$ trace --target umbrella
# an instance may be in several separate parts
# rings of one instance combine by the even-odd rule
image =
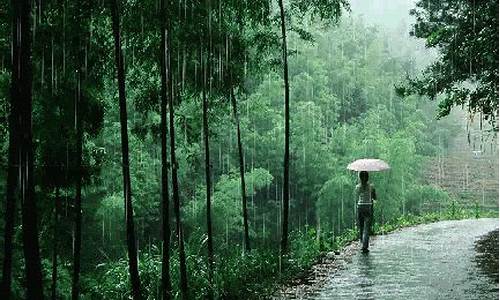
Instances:
[[[359,159],[347,165],[347,169],[355,171],[381,171],[390,169],[390,167],[385,161],[378,159]]]

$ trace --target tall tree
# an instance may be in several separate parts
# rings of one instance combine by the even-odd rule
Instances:
[[[171,233],[169,215],[169,199],[168,176],[167,143],[167,94],[169,78],[172,72],[167,64],[167,58],[169,54],[169,45],[167,45],[167,37],[170,33],[166,26],[170,21],[167,17],[166,0],[161,0],[160,20],[161,34],[160,59],[161,75],[161,120],[160,124],[161,132],[161,185],[162,191],[161,196],[162,202],[162,267],[161,290],[161,295],[162,299],[171,299],[172,295],[172,289],[170,275],[170,237]]]
[[[58,239],[59,233],[59,224],[60,202],[60,191],[57,186],[55,190],[54,209],[53,229],[52,260],[52,272],[51,295],[51,299],[53,300],[57,299],[57,288],[58,266],[58,249],[59,241],[58,243],[59,237]]]
[[[202,101],[203,134],[203,139],[205,154],[205,170],[206,192],[206,210],[207,232],[207,242],[209,287],[208,292],[208,299],[213,299],[213,286],[214,264],[213,241],[211,207],[211,184],[210,157],[209,138],[208,115],[207,79],[209,81],[211,80],[206,77],[210,77],[210,73],[208,73],[207,66],[208,63],[205,57],[204,62]]]
[[[129,163],[129,154],[127,116],[125,85],[125,76],[123,55],[121,47],[120,22],[119,15],[119,10],[117,0],[111,0],[111,5],[112,27],[114,39],[115,59],[117,73],[119,96],[121,134],[122,156],[122,166],[123,180],[126,227],[128,255],[129,270],[132,287],[132,295],[135,300],[142,299],[142,295],[140,279],[138,269],[137,247],[136,242],[133,215],[133,210],[131,194],[131,187]]]
[[[31,29],[31,0],[13,0],[12,5],[14,14],[13,25],[13,58],[11,98],[11,106],[17,115],[17,125],[13,127],[18,130],[19,144],[18,171],[22,208],[23,247],[27,288],[26,299],[43,299],[42,277],[39,247],[37,219],[37,209],[35,200],[33,171],[34,171],[32,132],[32,78],[31,45],[32,40]]]
[[[286,254],[288,247],[289,204],[290,198],[290,107],[289,109],[290,96],[288,66],[288,58],[286,28],[286,20],[285,9],[283,0],[278,0],[280,11],[281,34],[282,46],[282,59],[284,87],[284,104],[285,134],[283,177],[283,205],[282,226],[281,249],[281,254]],[[345,0],[317,0],[313,1],[305,0],[294,0],[290,3],[292,11],[299,17],[304,17],[308,12],[312,17],[317,16],[322,20],[337,20],[341,13],[343,7],[348,8],[348,5]],[[308,32],[300,28],[293,28],[303,38],[310,39]]]
[[[18,141],[17,132],[19,131],[15,127],[17,124],[17,119],[18,113],[14,110],[18,110],[16,105],[11,105],[9,117],[9,144],[7,184],[5,214],[4,250],[3,266],[2,273],[2,285],[0,295],[2,299],[10,299],[12,278],[12,264],[13,242],[14,227],[16,206],[16,200],[15,193],[17,180],[16,175],[18,170],[17,165],[19,159],[17,147]]]
[[[169,94],[168,100],[169,112],[169,126],[170,148],[170,153],[172,169],[172,183],[174,207],[174,211],[176,219],[176,232],[178,244],[180,275],[180,287],[182,299],[189,299],[189,295],[187,273],[185,250],[180,207],[180,195],[177,168],[178,170],[178,164],[176,158],[175,130],[174,121],[173,96],[175,93],[173,78],[170,78],[169,83]],[[168,54],[168,65],[171,66],[171,53]]]
[[[188,281],[183,229],[181,213],[180,192],[178,176],[178,164],[176,156],[175,122],[174,105],[174,96],[180,98],[179,92],[176,86],[174,74],[178,77],[180,74],[179,70],[174,70],[172,60],[172,54],[173,50],[171,49],[172,41],[172,21],[170,17],[166,25],[168,26],[166,39],[167,51],[166,63],[170,76],[167,76],[168,99],[169,117],[169,130],[170,152],[170,157],[172,176],[172,195],[174,207],[174,211],[176,222],[176,234],[178,245],[179,257],[180,289],[182,299],[189,299]]]
[[[212,62],[211,58],[213,49],[212,48],[212,15],[211,0],[207,0],[207,18],[207,22],[209,41],[207,45],[208,50],[204,60],[202,54],[203,72],[202,101],[203,137],[205,156],[205,172],[206,194],[206,211],[207,233],[207,245],[208,267],[208,292],[207,297],[209,300],[213,299],[214,256],[213,247],[212,219],[211,200],[211,192],[212,188],[211,177],[210,147],[209,142],[208,107],[208,99],[212,86]]]
[[[409,81],[398,87],[397,92],[402,95],[414,93],[427,96],[433,99],[439,95],[443,95],[439,104],[438,117],[442,117],[448,115],[453,107],[459,105],[465,105],[471,115],[478,114],[492,124],[494,128],[498,131],[498,59],[499,55],[498,1],[494,0],[475,1],[465,0],[442,1],[434,0],[419,0],[410,12],[416,19],[413,30],[409,33],[417,37],[426,39],[426,47],[437,48],[440,54],[439,59],[427,67],[420,76],[409,77]]]
[[[289,197],[290,199],[289,183],[290,171],[289,173],[290,147],[290,117],[289,102],[290,98],[289,87],[288,66],[288,62],[287,58],[288,54],[287,49],[286,26],[285,21],[285,13],[283,0],[279,0],[280,13],[281,27],[282,49],[283,75],[284,85],[284,104],[285,110],[284,114],[285,124],[285,140],[283,178],[283,207],[282,226],[281,249],[281,253],[284,254],[287,252],[288,242],[288,230],[289,208]]]
[[[245,252],[251,251],[250,244],[248,222],[247,198],[246,195],[245,172],[245,167],[243,147],[241,139],[241,134],[239,116],[237,102],[236,97],[234,93],[234,89],[231,85],[230,90],[230,99],[233,113],[234,121],[236,125],[237,137],[238,154],[239,162],[239,167],[241,186],[242,208],[244,231],[244,248]],[[232,75],[230,80],[232,83]]]
[[[18,27],[17,26],[20,16],[19,8],[15,3],[21,3],[17,1],[12,1],[15,14],[13,18],[12,34],[13,42],[13,52],[11,80],[11,92],[9,120],[9,144],[8,153],[7,188],[6,194],[5,217],[4,246],[4,251],[2,275],[2,285],[0,295],[2,299],[10,299],[11,293],[13,240],[16,204],[16,199],[15,194],[17,183],[18,165],[20,157],[18,153],[19,141],[19,129],[18,125],[19,113],[19,108],[16,101],[18,100],[18,79],[19,75],[17,73],[19,69],[14,67],[20,63],[20,47],[17,34]]]
[[[79,297],[79,280],[81,260],[81,237],[82,209],[81,205],[82,187],[82,171],[81,167],[82,161],[82,116],[80,112],[82,94],[81,83],[81,74],[82,68],[77,69],[77,87],[75,103],[76,131],[76,177],[75,193],[74,226],[74,238],[73,261],[72,288],[72,299],[77,300]],[[80,45],[80,37],[78,37],[79,43]],[[81,19],[77,21],[81,23]]]
[[[77,75],[77,87],[75,105],[76,129],[76,183],[75,190],[74,227],[74,238],[73,261],[72,288],[72,299],[77,300],[79,297],[79,280],[81,260],[81,237],[82,215],[81,197],[82,195],[82,145],[83,141],[81,106],[82,97],[81,80],[81,67]]]

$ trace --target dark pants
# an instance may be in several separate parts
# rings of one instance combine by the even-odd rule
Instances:
[[[369,231],[371,235],[371,228],[373,217],[373,205],[359,205],[359,203],[357,207],[358,215],[358,221],[359,239],[361,240],[364,227],[364,223],[366,219],[368,221]]]

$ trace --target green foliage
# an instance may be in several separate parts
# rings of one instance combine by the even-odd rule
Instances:
[[[212,211],[215,216],[222,216],[214,218],[213,227],[215,234],[221,241],[225,239],[227,241],[228,236],[234,237],[239,235],[242,231],[241,190],[241,185],[239,173],[232,172],[232,173],[221,176],[215,185],[215,189],[212,195]],[[194,197],[185,208],[186,212],[187,224],[193,226],[192,230],[203,230],[205,233],[205,228],[200,224],[205,224],[206,212],[206,188],[202,185],[200,185]],[[252,197],[260,190],[270,185],[273,179],[272,175],[266,170],[261,168],[257,168],[245,174],[247,196]]]
[[[426,39],[426,45],[437,49],[440,53],[440,59],[427,67],[420,77],[410,78],[407,86],[398,87],[400,94],[418,93],[433,98],[443,94],[439,104],[438,117],[448,116],[453,106],[466,106],[472,116],[479,114],[481,119],[488,120],[498,132],[497,118],[498,114],[498,2],[494,0],[482,1],[473,1],[463,0],[457,1],[424,0],[416,2],[416,8],[410,12],[417,19],[412,33],[417,37]]]
[[[269,294],[272,290],[274,284],[280,276],[279,269],[279,262],[277,253],[273,251],[259,249],[242,256],[240,252],[224,253],[226,258],[222,260],[217,268],[215,281],[217,286],[218,295],[224,299],[257,299],[262,295]],[[260,280],[266,278],[269,280]]]
[[[441,189],[434,186],[428,185],[418,185],[410,188],[405,198],[407,211],[411,214],[420,215],[425,213],[439,210],[442,207],[447,207],[451,201],[450,197],[446,192]]]
[[[71,297],[71,272],[69,268],[69,264],[59,261],[58,268],[58,281],[57,285],[56,294],[62,299],[66,299]],[[52,267],[52,261],[46,259],[42,259],[42,265],[43,283],[45,287],[50,287],[52,281],[51,277]],[[50,288],[45,288],[45,297],[50,299]]]
[[[295,268],[299,270],[305,269],[314,263],[322,250],[321,247],[321,240],[319,236],[317,231],[312,227],[306,227],[304,231],[294,232],[294,234],[291,238],[291,243],[290,247],[292,255],[291,255],[287,264],[291,264]]]
[[[345,169],[348,163],[360,157],[378,157],[387,161],[393,169],[384,173],[370,175],[379,197],[375,207],[375,232],[385,233],[404,226],[445,219],[486,215],[478,206],[473,212],[462,207],[440,188],[424,183],[422,172],[428,159],[443,151],[458,131],[452,120],[438,122],[433,118],[435,107],[416,95],[396,96],[393,86],[404,76],[415,71],[417,54],[413,45],[396,33],[389,33],[367,25],[358,17],[339,17],[348,2],[341,0],[293,0],[286,3],[289,28],[291,107],[291,173],[290,254],[281,262],[278,244],[281,235],[283,146],[283,97],[281,71],[272,69],[280,63],[280,42],[275,7],[268,0],[236,1],[218,1],[219,7],[207,7],[207,0],[168,11],[172,21],[173,70],[180,90],[175,106],[175,128],[181,201],[191,299],[205,298],[208,290],[208,265],[206,257],[206,195],[201,120],[200,52],[211,40],[214,51],[207,56],[214,68],[209,99],[209,128],[213,185],[212,200],[215,264],[214,292],[217,297],[227,299],[257,299],[272,292],[275,285],[304,271],[327,251],[340,249],[357,238],[354,191],[358,175]],[[74,163],[74,99],[78,53],[84,48],[88,53],[88,78],[84,85],[84,164],[86,168],[83,200],[82,299],[129,299],[131,295],[126,255],[119,116],[110,20],[100,2],[85,1],[83,8],[67,3],[67,20],[62,18],[64,8],[48,2],[37,25],[37,49],[33,52],[35,83],[34,131],[37,159],[37,203],[40,214],[44,283],[49,286],[52,225],[53,187],[60,186],[63,204],[58,290],[62,298],[69,298],[71,245]],[[126,62],[130,166],[141,280],[148,299],[156,299],[159,293],[161,266],[159,86],[159,31],[157,1],[123,1],[121,8],[124,53]],[[244,154],[245,172],[252,251],[243,255],[242,203],[236,130],[228,97],[230,87],[234,87],[238,103]],[[0,166],[6,166],[9,71],[2,62],[0,73]],[[170,270],[175,298],[179,298],[179,262],[176,237],[172,234]],[[16,244],[13,288],[15,297],[22,298],[24,287],[20,245]],[[449,31],[429,29],[429,44],[438,46],[448,44]],[[90,4],[95,3],[83,31],[72,19]],[[0,34],[1,57],[10,55],[3,38]],[[77,44],[77,38],[84,31],[87,40],[85,48]],[[3,198],[5,176],[2,168],[0,194]],[[213,21],[210,40],[207,18],[210,13]],[[1,21],[0,32],[6,32],[10,27]],[[334,29],[322,21],[340,22]],[[20,240],[20,228],[16,227],[16,243]],[[232,71],[233,83],[228,78],[228,71]]]

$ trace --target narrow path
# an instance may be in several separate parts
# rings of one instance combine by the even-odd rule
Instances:
[[[358,250],[342,259],[332,260],[330,266],[331,270],[325,279],[314,282],[308,287],[298,286],[285,289],[277,298],[282,299],[498,299],[498,242],[488,243],[494,247],[482,247],[481,238],[493,231],[498,230],[498,219],[478,219],[474,220],[446,221],[407,228],[391,234],[374,238],[371,243],[369,254],[362,254]],[[488,249],[496,255],[481,253],[482,249]],[[494,238],[499,235],[489,234],[488,238]],[[323,268],[329,268],[327,263]]]

